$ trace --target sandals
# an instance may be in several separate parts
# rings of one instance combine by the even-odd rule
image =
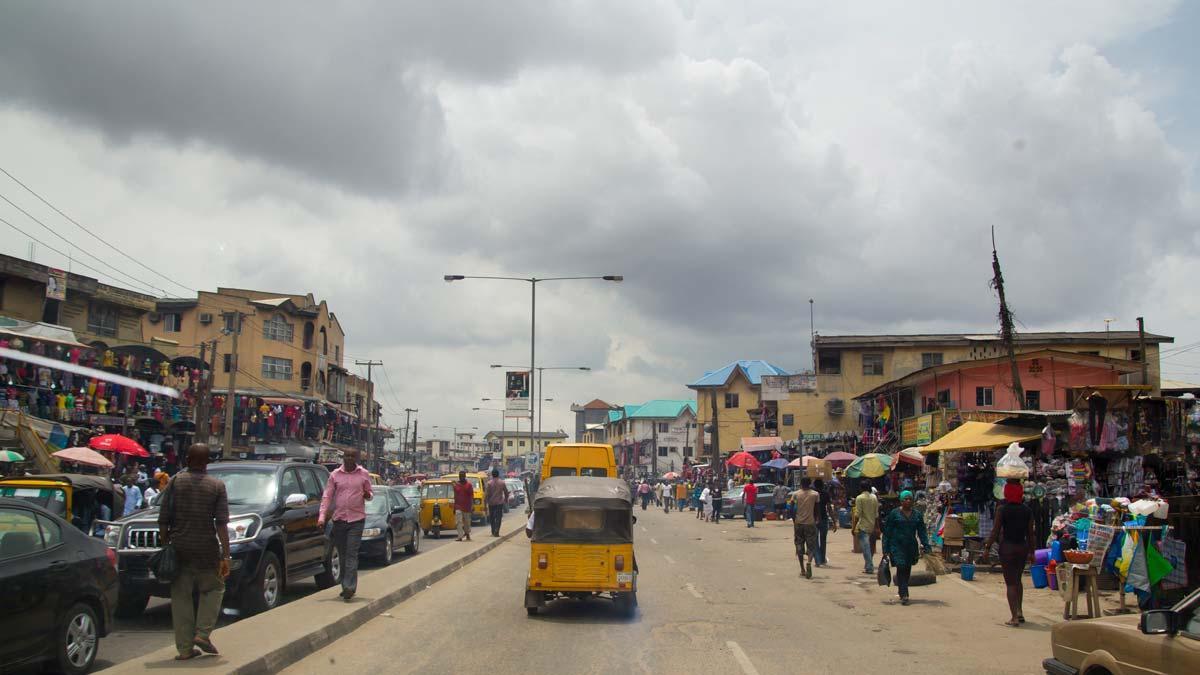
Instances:
[[[199,638],[195,638],[194,645],[204,652],[213,655],[219,655],[219,652],[210,639]]]
[[[1021,624],[1019,620],[1014,621],[1014,620],[1009,619],[1011,620],[1005,622],[1005,625],[1011,627],[1019,627]]]
[[[174,657],[174,660],[181,661],[190,660],[201,656],[201,651],[198,649],[192,649],[191,653],[186,655],[182,654],[179,654]]]

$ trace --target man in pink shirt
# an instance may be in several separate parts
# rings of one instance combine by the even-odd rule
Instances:
[[[323,493],[317,524],[323,528],[332,511],[332,539],[340,558],[341,568],[342,599],[349,601],[356,592],[357,580],[358,556],[365,518],[365,501],[373,499],[373,490],[369,472],[357,464],[359,453],[358,449],[348,449],[343,452],[343,465],[332,472]]]

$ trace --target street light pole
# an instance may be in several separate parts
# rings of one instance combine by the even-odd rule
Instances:
[[[459,281],[467,279],[481,279],[529,282],[531,286],[531,356],[529,368],[530,382],[530,388],[533,389],[533,376],[536,365],[536,287],[539,282],[550,281],[591,280],[601,280],[621,283],[625,278],[621,275],[556,277],[541,278],[533,277],[482,276],[478,275],[456,275],[448,274],[443,276],[443,280],[447,282]],[[533,408],[531,400],[530,411],[530,444],[532,449],[534,442]]]

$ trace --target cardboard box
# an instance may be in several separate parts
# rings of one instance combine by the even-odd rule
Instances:
[[[947,540],[956,539],[961,541],[964,535],[964,530],[960,518],[956,515],[950,515],[944,520],[943,534],[943,538]]]
[[[831,463],[829,461],[820,459],[811,459],[806,468],[806,476],[813,479],[819,478],[827,482],[833,479],[833,472]]]

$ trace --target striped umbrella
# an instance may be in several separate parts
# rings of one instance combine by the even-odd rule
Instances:
[[[880,453],[869,453],[859,457],[845,469],[845,476],[851,478],[876,478],[885,475],[891,468],[893,461],[892,455]]]
[[[24,456],[17,452],[12,450],[0,450],[0,462],[9,463],[15,463],[24,462],[25,460]]]

